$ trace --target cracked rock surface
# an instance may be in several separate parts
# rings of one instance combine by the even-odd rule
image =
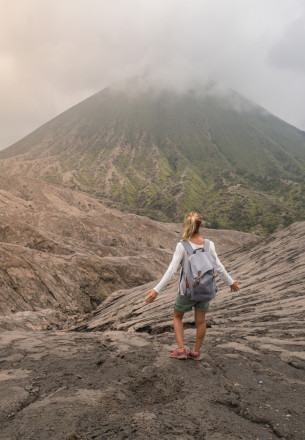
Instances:
[[[262,353],[242,350],[230,345],[223,347],[227,337],[225,333],[220,337],[220,332],[213,332],[213,327],[207,334],[203,362],[180,361],[169,358],[169,352],[175,348],[173,333],[167,332],[154,335],[143,333],[112,331],[89,333],[63,332],[5,332],[1,334],[0,412],[1,422],[0,434],[1,440],[23,440],[104,439],[213,439],[299,439],[304,439],[304,370],[290,365],[272,352]],[[185,334],[186,345],[191,345],[194,338],[195,329],[186,329]]]

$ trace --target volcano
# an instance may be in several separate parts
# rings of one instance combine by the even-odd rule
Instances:
[[[183,92],[153,88],[136,80],[131,80],[123,86],[108,87],[61,114],[12,146],[0,152],[0,169],[42,179],[48,182],[87,192],[113,207],[163,221],[181,221],[186,211],[197,210],[203,213],[208,226],[267,234],[296,221],[305,219],[305,133],[290,125],[233,91],[221,91],[215,86],[193,89]]]

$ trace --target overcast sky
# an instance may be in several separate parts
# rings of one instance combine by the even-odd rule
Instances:
[[[145,74],[157,81],[185,88],[189,82],[200,79],[215,80],[227,87],[233,88],[293,125],[305,130],[305,0],[81,0],[0,0],[0,149],[7,147],[61,112],[108,85],[132,76]]]

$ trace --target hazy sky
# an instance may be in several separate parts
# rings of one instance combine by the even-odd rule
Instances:
[[[180,88],[185,88],[189,82],[200,79],[215,80],[227,87],[233,88],[281,118],[305,130],[305,0],[81,0],[0,0],[0,149],[5,148],[61,112],[108,85],[134,75],[145,74],[154,80]]]

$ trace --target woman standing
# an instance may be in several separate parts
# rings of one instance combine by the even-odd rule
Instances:
[[[174,305],[174,327],[178,348],[170,354],[170,357],[178,359],[186,359],[201,360],[202,358],[200,351],[206,332],[206,323],[205,318],[206,312],[209,308],[210,302],[206,301],[196,302],[189,299],[185,296],[184,292],[178,291]],[[146,292],[146,303],[150,303],[155,300],[158,294],[170,281],[181,263],[183,274],[187,273],[189,263],[187,252],[181,241],[177,245],[173,258],[166,272],[161,280],[155,288]],[[184,218],[184,228],[182,240],[189,242],[194,251],[195,250],[203,247],[205,243],[204,238],[200,236],[199,230],[203,225],[202,217],[197,212],[191,212]],[[184,347],[183,330],[183,324],[182,319],[185,312],[191,311],[193,307],[196,326],[196,341],[192,350],[186,351]],[[215,266],[214,268],[216,272],[220,277],[231,289],[231,291],[239,291],[238,283],[241,281],[233,281],[221,263],[216,253],[214,243],[209,240],[209,248],[208,252],[214,257]]]

